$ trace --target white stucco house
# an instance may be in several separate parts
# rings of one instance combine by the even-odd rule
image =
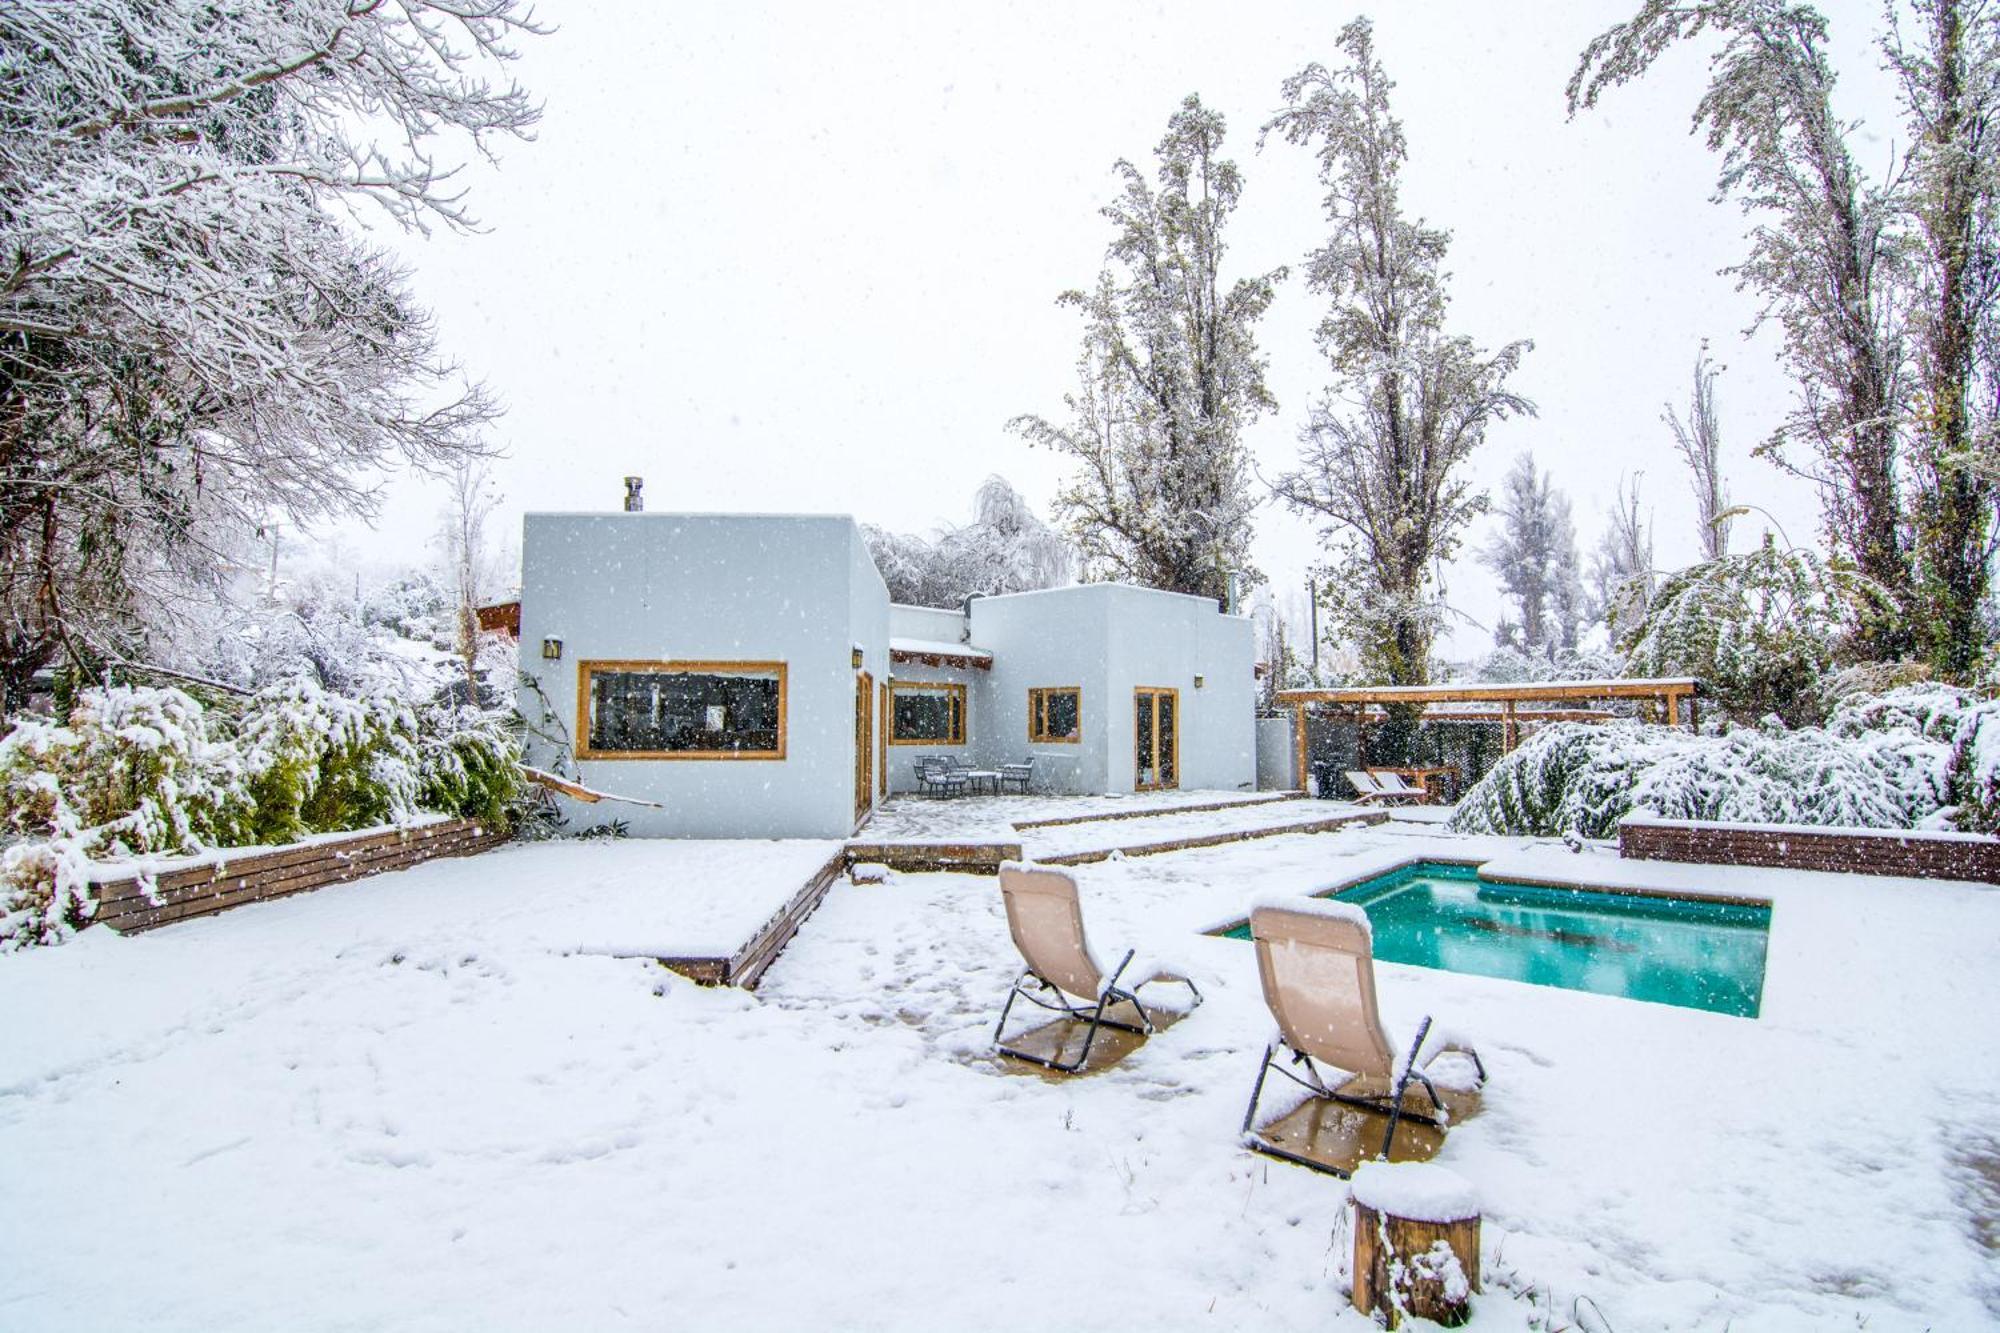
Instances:
[[[845,837],[862,825],[885,794],[916,789],[916,757],[949,753],[980,769],[1034,757],[1037,792],[1102,793],[1178,787],[1247,788],[1256,782],[1253,626],[1208,599],[1108,583],[976,598],[960,611],[893,606],[855,522],[847,516],[624,513],[530,514],[524,521],[520,709],[533,725],[528,762],[550,768],[566,748],[585,786],[660,803],[660,810],[626,805],[616,812],[639,837]]]

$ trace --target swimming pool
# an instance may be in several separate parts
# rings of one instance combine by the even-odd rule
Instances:
[[[1753,1017],[1759,1013],[1770,915],[1768,906],[1696,899],[1485,882],[1471,865],[1421,861],[1324,895],[1365,908],[1373,927],[1375,956],[1382,960]],[[1247,922],[1225,933],[1234,938],[1249,939]]]

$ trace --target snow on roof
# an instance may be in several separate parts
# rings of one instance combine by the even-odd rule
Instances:
[[[991,651],[969,645],[932,640],[892,637],[890,643],[892,660],[919,658],[942,658],[989,665],[993,659]]]

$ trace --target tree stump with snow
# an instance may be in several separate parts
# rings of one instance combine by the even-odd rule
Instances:
[[[1479,1290],[1480,1216],[1477,1199],[1469,1183],[1448,1169],[1424,1163],[1391,1164],[1380,1161],[1362,1164],[1353,1177],[1350,1194],[1356,1208],[1352,1303],[1358,1311],[1384,1314],[1391,1329],[1406,1315],[1430,1319],[1446,1326],[1459,1326],[1471,1318],[1471,1295]]]

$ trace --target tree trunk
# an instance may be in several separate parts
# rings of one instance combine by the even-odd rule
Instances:
[[[1393,1330],[1404,1314],[1432,1320],[1451,1328],[1462,1325],[1471,1318],[1471,1295],[1480,1290],[1480,1216],[1439,1223],[1394,1217],[1357,1203],[1355,1207],[1355,1238],[1352,1303],[1362,1314],[1383,1314]]]

